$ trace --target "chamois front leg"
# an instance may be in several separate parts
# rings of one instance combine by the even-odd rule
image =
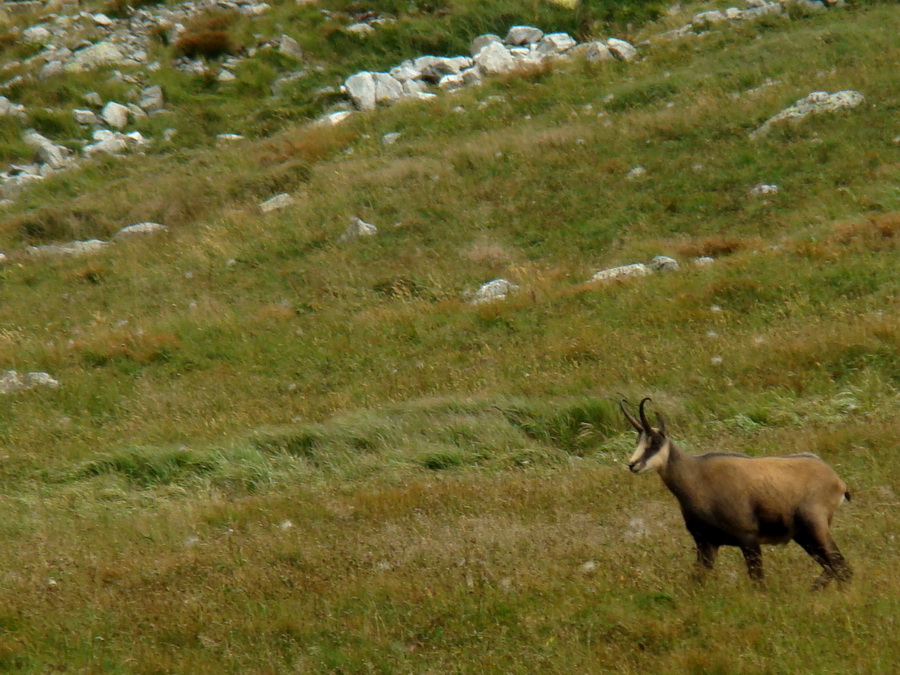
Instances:
[[[705,582],[707,576],[713,570],[719,547],[701,538],[695,537],[697,553],[696,565],[694,574],[694,578],[696,582],[701,584]]]
[[[765,582],[763,569],[761,548],[758,542],[754,542],[739,546],[745,560],[749,576],[755,586],[761,589],[765,587]]]

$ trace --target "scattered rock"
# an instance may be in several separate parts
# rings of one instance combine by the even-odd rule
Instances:
[[[80,256],[95,253],[100,251],[108,245],[108,242],[94,239],[85,241],[76,241],[65,244],[52,244],[36,246],[29,246],[25,249],[30,255],[37,256]]]
[[[367,23],[356,23],[348,26],[345,30],[350,33],[363,37],[367,37],[375,33],[375,28]]]
[[[367,71],[361,71],[347,78],[344,84],[344,89],[351,99],[356,108],[365,111],[374,109],[376,102],[376,87],[374,78],[372,73]]]
[[[158,85],[146,87],[142,92],[138,104],[139,107],[148,113],[157,111],[163,109],[165,104],[162,88]]]
[[[393,144],[400,138],[402,134],[398,132],[391,132],[383,135],[381,139],[383,145],[387,146]]]
[[[108,102],[101,111],[100,116],[108,125],[116,129],[122,129],[128,124],[129,118],[129,109],[125,106],[115,102]]]
[[[624,61],[633,61],[637,56],[637,51],[635,47],[628,42],[620,39],[612,38],[606,41],[606,45],[615,58]]]
[[[100,125],[100,120],[93,111],[82,109],[74,109],[72,112],[76,123],[88,126]]]
[[[474,58],[482,48],[493,42],[503,42],[499,36],[492,34],[484,34],[475,38],[470,45],[470,53]]]
[[[852,90],[845,90],[830,94],[823,91],[812,92],[772,117],[756,130],[750,134],[751,139],[766,135],[771,129],[773,125],[784,122],[793,122],[801,120],[809,115],[834,112],[859,106],[866,99],[862,93]]]
[[[127,59],[119,47],[110,42],[100,42],[75,52],[71,58],[65,64],[65,71],[76,72],[93,69],[103,65],[125,63]]]
[[[67,163],[68,149],[63,146],[55,144],[43,136],[32,129],[26,131],[23,135],[22,139],[27,145],[35,150],[37,156],[40,160],[54,169],[58,169],[64,167]]]
[[[589,282],[602,282],[633,277],[642,277],[651,274],[651,270],[641,262],[632,264],[621,266],[599,271],[592,275]]]
[[[516,67],[516,60],[505,46],[499,42],[490,42],[479,51],[473,59],[482,72],[487,75],[491,75],[505,73],[510,71]]]
[[[358,218],[353,218],[350,224],[343,234],[339,237],[338,241],[342,242],[349,241],[362,237],[372,236],[377,235],[378,231],[376,226],[366,222]]]
[[[749,194],[752,196],[758,196],[776,194],[779,192],[779,186],[772,184],[759,184],[749,190]]]
[[[501,278],[498,278],[482,285],[472,296],[471,303],[475,305],[502,300],[519,289],[519,286]]]
[[[167,226],[159,223],[151,222],[143,222],[121,228],[114,236],[114,239],[132,238],[135,237],[161,233],[168,230]]]
[[[7,370],[0,377],[0,394],[10,394],[43,386],[55,389],[59,387],[59,382],[55,379],[45,372],[34,372],[20,373],[15,370]]]
[[[38,44],[42,45],[46,44],[52,40],[52,33],[44,26],[40,25],[36,25],[23,30],[21,34],[21,40],[27,44]]]
[[[679,264],[676,259],[666,256],[656,255],[649,264],[650,269],[654,271],[679,271]]]
[[[303,58],[303,53],[299,43],[292,37],[282,33],[278,48],[279,52],[293,59],[300,60]]]
[[[641,166],[636,166],[629,171],[626,175],[626,179],[634,180],[643,176],[646,175],[647,171],[645,167]]]
[[[291,206],[296,202],[293,196],[287,193],[280,193],[265,201],[259,204],[259,207],[262,213],[269,213],[273,211],[278,210]]]
[[[693,264],[698,267],[706,267],[710,266],[715,262],[714,258],[707,256],[702,256],[693,259]]]
[[[513,26],[509,31],[504,41],[506,44],[518,46],[523,45],[529,45],[539,42],[544,35],[543,31],[537,28],[529,26]]]

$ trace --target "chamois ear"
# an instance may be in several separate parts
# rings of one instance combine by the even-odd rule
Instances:
[[[660,432],[663,436],[667,436],[667,432],[665,420],[661,414],[657,412],[656,416]]]

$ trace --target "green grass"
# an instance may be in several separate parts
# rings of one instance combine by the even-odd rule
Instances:
[[[896,264],[900,225],[897,185],[895,6],[860,3],[799,18],[722,27],[701,38],[643,48],[640,63],[572,64],[496,80],[434,101],[359,114],[335,128],[310,127],[296,120],[316,111],[302,83],[288,95],[300,106],[254,100],[287,65],[273,58],[246,69],[232,85],[191,81],[167,66],[155,74],[176,110],[171,118],[144,121],[154,135],[171,125],[180,130],[172,142],[143,157],[100,159],[41,182],[4,209],[0,232],[0,370],[47,371],[62,384],[0,398],[0,672],[435,672],[890,673],[897,660],[894,514],[900,489],[900,318]],[[836,468],[854,496],[835,516],[834,534],[856,573],[850,588],[808,593],[817,566],[796,547],[766,549],[767,593],[751,589],[739,555],[728,550],[705,588],[689,584],[693,552],[674,501],[657,479],[632,477],[623,467],[635,443],[616,407],[619,398],[651,397],[684,448],[770,454],[814,451]],[[421,3],[384,4],[400,20],[383,41],[349,46],[345,15],[326,19],[312,7],[276,3],[261,30],[286,17],[313,60],[344,50],[331,71],[314,75],[315,89],[358,66],[394,63],[419,39],[465,46],[472,34],[548,16],[571,30],[572,16],[545,3],[451,3],[436,17]],[[867,103],[852,111],[810,118],[753,142],[747,135],[764,120],[812,90],[862,90]],[[168,224],[166,235],[117,243],[86,259],[37,259],[24,252],[25,245],[110,236],[122,226],[147,220]],[[681,271],[604,285],[585,283],[596,270],[659,255],[677,257]],[[472,307],[464,293],[500,276],[522,287],[504,302]],[[76,88],[50,81],[24,95],[74,108]],[[338,243],[352,216],[377,224],[379,236]],[[298,200],[291,208],[263,216],[257,203],[286,190]],[[19,153],[16,120],[0,125],[2,152]],[[211,137],[220,130],[249,132],[245,142],[217,147]],[[628,36],[637,40],[676,21],[669,17],[653,28],[636,22]],[[778,183],[780,193],[761,199],[747,195],[759,183]],[[588,23],[604,18],[605,5],[582,3]],[[68,117],[47,112],[41,124],[65,127]],[[250,23],[236,23],[234,37],[246,44]],[[709,268],[691,264],[701,254],[716,258]],[[638,164],[648,170],[638,181],[625,177]],[[394,130],[400,140],[384,147],[380,137]]]

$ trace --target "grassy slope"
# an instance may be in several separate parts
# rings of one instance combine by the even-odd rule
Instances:
[[[7,670],[43,671],[54,665],[114,672],[452,671],[889,672],[896,658],[893,518],[898,487],[900,336],[895,268],[900,231],[896,187],[896,7],[871,6],[788,22],[770,20],[651,50],[645,62],[532,73],[434,102],[361,115],[337,129],[293,129],[238,147],[100,164],[42,185],[0,227],[7,244],[57,234],[104,236],[129,223],[154,218],[174,227],[167,237],[117,246],[94,259],[40,262],[16,255],[0,272],[0,355],[6,368],[51,371],[63,387],[0,399],[0,541],[0,664]],[[849,591],[807,595],[814,566],[794,547],[768,552],[771,591],[761,596],[747,589],[737,556],[725,555],[715,582],[703,591],[685,585],[692,553],[671,499],[655,479],[630,480],[618,466],[630,444],[609,397],[652,395],[688,448],[722,447],[764,453],[812,448],[833,463],[852,488],[855,500],[838,514],[836,534],[858,575]],[[746,135],[770,115],[811,90],[863,90],[868,103],[851,113],[815,118],[754,143]],[[595,269],[657,255],[717,255],[715,266],[604,287],[582,285]],[[507,303],[472,309],[460,292],[501,275],[524,287]],[[379,237],[346,245],[335,242],[352,214],[379,225]],[[300,202],[287,212],[260,217],[255,202],[287,188]],[[780,184],[781,193],[764,201],[746,196],[760,182]],[[624,179],[636,164],[649,170],[638,182]],[[380,136],[402,131],[400,142],[383,148]],[[734,98],[770,78],[778,84]]]

